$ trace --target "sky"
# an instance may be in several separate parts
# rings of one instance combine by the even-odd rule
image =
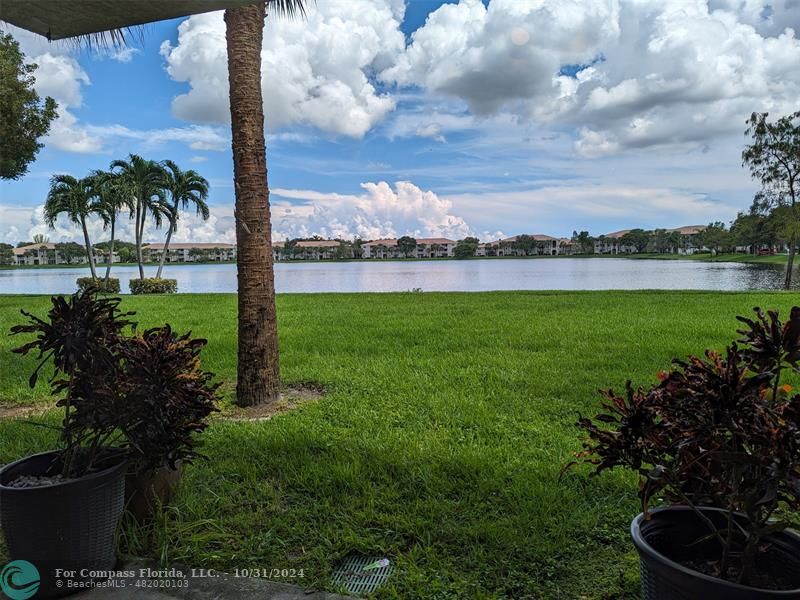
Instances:
[[[309,3],[307,19],[266,18],[262,73],[274,239],[318,236],[369,239],[400,236],[496,239],[526,232],[568,237],[577,229],[596,235],[634,227],[650,229],[730,220],[749,206],[758,187],[741,164],[746,118],[754,111],[782,115],[800,109],[800,0],[354,0],[317,0]],[[220,12],[149,25],[128,48],[89,51],[64,42],[51,42],[7,25],[0,27],[15,36],[29,60],[38,63],[36,90],[57,100],[60,114],[28,174],[18,181],[0,183],[0,242],[19,243],[41,232],[53,241],[82,240],[77,229],[61,220],[52,231],[42,223],[42,208],[53,173],[83,175],[133,153],[157,160],[169,158],[209,179],[211,218],[204,222],[192,212],[182,213],[175,241],[234,242],[233,194],[224,21]],[[93,242],[108,238],[99,222],[91,223]],[[147,241],[160,241],[166,232],[147,227]],[[121,235],[126,240],[131,226],[125,221]]]

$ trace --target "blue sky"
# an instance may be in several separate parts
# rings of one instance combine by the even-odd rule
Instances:
[[[308,235],[377,237],[403,234],[492,237],[527,232],[566,236],[583,228],[595,235],[629,227],[668,227],[730,219],[748,206],[757,187],[740,166],[745,117],[754,110],[793,111],[800,88],[796,66],[800,61],[800,10],[791,3],[682,0],[676,2],[472,0],[458,2],[383,0],[317,0],[306,21],[284,22],[269,17],[265,32],[263,83],[268,124],[268,162],[276,238]],[[28,56],[40,64],[37,88],[59,100],[63,114],[25,178],[0,184],[0,241],[16,242],[43,231],[53,239],[72,239],[76,233],[66,222],[47,233],[38,214],[52,173],[83,174],[133,152],[155,159],[171,158],[186,168],[195,168],[211,182],[212,220],[205,224],[186,214],[177,238],[198,241],[230,241],[233,195],[224,67],[224,27],[219,14],[147,25],[143,41],[127,51],[96,54],[45,41],[10,27]],[[148,236],[158,240],[163,232],[148,230]]]

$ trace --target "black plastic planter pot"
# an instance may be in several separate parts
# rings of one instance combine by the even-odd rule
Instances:
[[[640,556],[640,566],[643,600],[743,600],[800,599],[800,535],[793,532],[786,532],[765,538],[769,548],[757,566],[760,570],[787,583],[793,589],[780,591],[758,589],[733,583],[697,572],[675,561],[712,555],[716,541],[698,544],[694,542],[708,531],[707,527],[690,507],[677,506],[650,510],[651,518],[646,521],[642,513],[632,521],[631,530],[634,543]],[[722,523],[724,512],[717,509],[703,509],[706,516]]]
[[[125,479],[127,460],[125,455],[120,453],[109,454],[103,462],[109,467],[81,478],[45,486],[24,488],[8,487],[8,483],[23,475],[39,476],[45,474],[58,455],[54,451],[31,456],[9,464],[0,470],[0,524],[11,559],[27,561],[35,566],[39,573],[41,583],[36,598],[57,596],[81,590],[82,583],[94,579],[106,579],[97,572],[113,570],[116,562],[115,547],[115,532],[123,511]]]

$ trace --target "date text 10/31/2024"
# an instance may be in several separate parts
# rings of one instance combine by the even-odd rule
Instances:
[[[252,578],[267,578],[271,579],[278,578],[289,579],[298,578],[304,578],[305,574],[304,569],[282,568],[241,568],[235,567],[228,575],[235,577]],[[192,569],[191,577],[216,577],[222,574],[212,569]]]

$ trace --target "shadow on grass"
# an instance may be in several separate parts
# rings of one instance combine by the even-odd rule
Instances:
[[[614,475],[595,478],[577,470],[558,482],[559,463],[531,463],[521,454],[478,445],[419,447],[397,440],[375,448],[374,440],[289,426],[275,429],[258,423],[218,423],[209,431],[205,451],[213,458],[190,467],[175,506],[167,507],[148,528],[126,527],[121,546],[125,552],[202,567],[226,570],[257,564],[305,571],[304,586],[328,587],[332,565],[349,553],[388,555],[394,560],[398,573],[378,597],[427,598],[474,597],[553,598],[566,597],[611,598],[634,597],[638,579],[636,559],[628,539],[628,526],[638,507],[630,480]]]

